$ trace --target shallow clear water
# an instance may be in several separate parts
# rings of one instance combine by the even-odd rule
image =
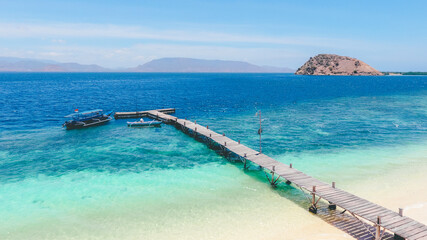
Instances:
[[[142,235],[149,239],[170,238],[176,233],[183,239],[217,239],[225,236],[235,239],[244,236],[244,231],[254,236],[271,229],[264,222],[277,216],[284,229],[295,229],[313,220],[304,210],[306,200],[300,191],[286,185],[274,190],[268,187],[263,173],[254,166],[247,172],[241,171],[241,164],[228,162],[213,151],[170,126],[147,129],[126,128],[126,120],[116,120],[104,126],[81,130],[66,131],[61,128],[65,116],[77,108],[84,110],[96,108],[118,111],[128,111],[175,107],[177,116],[194,120],[258,150],[258,119],[255,115],[256,110],[262,110],[263,122],[263,152],[327,182],[333,181],[369,197],[372,190],[382,189],[387,181],[383,179],[398,169],[411,172],[417,182],[426,168],[427,116],[427,77],[311,77],[286,74],[125,74],[119,73],[21,74],[2,74],[0,81],[0,239],[57,239],[116,238],[137,239]],[[223,220],[232,222],[242,221],[261,230],[235,231],[222,224]],[[366,192],[356,186],[367,179],[381,180],[383,184]],[[286,210],[292,219],[276,214]],[[275,212],[274,217],[264,212]]]

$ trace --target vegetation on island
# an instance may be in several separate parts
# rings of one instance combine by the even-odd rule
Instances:
[[[427,75],[427,72],[383,72],[384,75]]]

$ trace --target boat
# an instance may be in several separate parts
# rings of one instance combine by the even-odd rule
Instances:
[[[71,120],[66,121],[63,125],[67,130],[84,128],[101,125],[106,123],[112,120],[111,113],[112,115],[112,111],[105,113],[104,113],[102,109],[91,110],[89,111],[79,112],[76,108],[75,113],[65,116],[67,118],[71,118]]]
[[[127,122],[128,127],[160,127],[160,126],[162,122],[161,121],[157,121],[151,120],[153,121],[147,121],[147,122],[142,119],[139,120],[141,121],[131,122]]]

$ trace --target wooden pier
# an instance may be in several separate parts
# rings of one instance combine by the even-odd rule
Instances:
[[[147,117],[149,111],[137,111],[135,112],[117,112],[114,114],[114,118],[116,119],[133,118],[138,118]],[[156,110],[156,111],[167,114],[175,113],[175,109],[173,108],[170,108],[166,109],[160,109]]]
[[[376,240],[382,239],[384,235],[387,231],[394,234],[394,239],[407,239],[412,240],[423,239],[427,240],[427,226],[410,218],[403,216],[403,209],[399,209],[398,213],[347,192],[336,187],[334,182],[328,184],[303,173],[289,165],[279,162],[265,155],[227,137],[223,134],[219,134],[200,124],[166,114],[173,111],[170,109],[163,109],[140,112],[136,112],[139,118],[138,113],[144,113],[146,117],[152,118],[174,126],[178,129],[213,148],[217,148],[225,157],[237,159],[243,162],[245,169],[249,162],[257,165],[266,172],[266,176],[271,185],[276,186],[281,177],[288,184],[293,184],[310,195],[310,201],[311,205],[309,211],[316,214],[318,210],[318,204],[320,200],[327,201],[329,209],[334,210],[339,207],[359,221],[363,224],[365,224],[362,219],[373,224],[374,233],[369,228],[365,228],[372,236]],[[116,113],[115,118],[132,115],[127,113]]]

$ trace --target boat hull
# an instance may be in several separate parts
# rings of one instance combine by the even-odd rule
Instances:
[[[160,127],[162,122],[160,121],[152,121],[148,122],[127,122],[128,127]]]
[[[104,117],[106,118],[96,119],[92,119],[88,121],[81,122],[75,121],[65,123],[64,126],[65,126],[67,130],[78,129],[86,128],[91,127],[102,125],[108,123],[111,119],[112,121],[112,117],[108,116]]]

